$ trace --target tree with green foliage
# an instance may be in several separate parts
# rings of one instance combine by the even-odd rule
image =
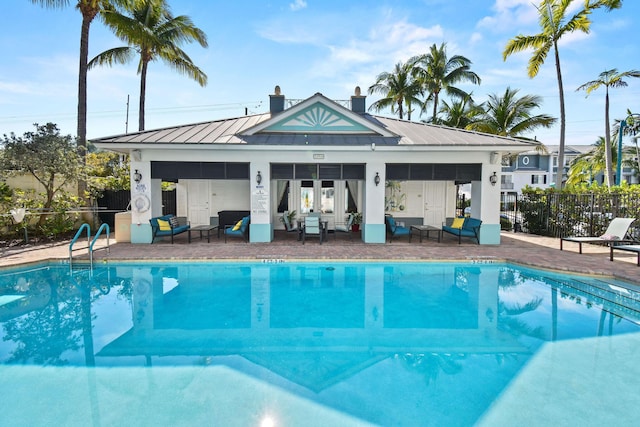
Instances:
[[[440,124],[451,127],[462,129],[464,129],[473,122],[477,120],[478,117],[484,113],[482,106],[475,103],[470,94],[462,99],[452,99],[450,105],[447,101],[443,101],[443,105],[440,109],[438,114],[441,116]]]
[[[611,137],[609,114],[609,88],[627,87],[629,85],[622,79],[626,77],[640,77],[640,71],[632,70],[619,73],[617,69],[611,69],[600,73],[597,79],[585,83],[577,88],[576,91],[584,90],[587,96],[592,92],[603,86],[605,87],[605,140],[606,146],[611,146]],[[614,186],[613,161],[611,154],[611,150],[603,150],[605,153],[605,181],[608,187]]]
[[[407,104],[408,114],[408,120],[411,120],[412,105],[417,104],[421,105],[422,101],[418,97],[422,93],[419,83],[412,78],[410,65],[400,62],[396,64],[393,72],[382,72],[376,78],[376,82],[368,88],[369,94],[379,93],[384,97],[371,104],[369,110],[380,111],[386,108],[390,108],[392,113],[397,113],[401,121],[404,117],[404,105]]]
[[[89,153],[86,158],[87,168],[87,173],[89,181],[89,187],[92,193],[108,190],[130,190],[130,175],[129,158],[118,153],[103,151]]]
[[[183,15],[175,17],[171,13],[169,5],[163,0],[141,0],[126,9],[122,14],[118,8],[106,8],[103,17],[106,24],[119,38],[128,44],[128,46],[113,48],[101,53],[89,62],[89,68],[100,65],[124,64],[130,62],[134,57],[139,56],[138,71],[140,78],[139,123],[139,132],[145,129],[145,114],[146,82],[149,63],[159,59],[179,73],[186,75],[202,86],[207,85],[207,75],[195,65],[189,56],[179,47],[185,42],[195,41],[203,47],[208,47],[206,34],[202,30],[195,26],[190,18]]]
[[[527,140],[533,140],[524,135],[539,127],[549,128],[556,122],[555,118],[545,114],[533,115],[532,110],[539,108],[542,102],[542,98],[535,95],[518,96],[518,90],[507,87],[503,95],[490,94],[488,101],[482,104],[484,112],[465,128],[491,134]]]
[[[606,181],[606,173],[607,155],[610,162],[617,162],[617,151],[612,144],[608,143],[604,137],[600,136],[597,141],[593,144],[593,149],[576,157],[570,166],[566,182],[567,186],[574,186],[584,184],[593,184],[595,176],[601,173],[605,174]],[[635,162],[633,161],[634,153],[632,147],[625,147],[623,150],[623,157],[622,164],[626,167],[635,167]],[[607,187],[612,188],[606,182]],[[605,147],[610,148],[605,151]]]
[[[44,187],[45,193],[44,211],[40,216],[38,224],[41,225],[45,222],[48,210],[52,207],[56,194],[62,191],[65,186],[79,179],[85,179],[84,168],[84,163],[78,151],[77,145],[70,135],[63,136],[56,125],[51,122],[44,125],[35,124],[36,132],[25,132],[23,137],[18,137],[12,132],[8,137],[5,133],[2,142],[3,150],[0,162],[3,169],[11,174],[30,174]]]
[[[77,132],[77,142],[79,153],[83,159],[86,153],[87,139],[86,141],[87,125],[87,81],[88,67],[89,33],[91,24],[97,15],[98,17],[106,8],[121,7],[137,0],[78,0],[75,7],[81,12],[82,16],[80,43],[78,85]],[[69,6],[72,2],[69,0],[29,0],[34,4],[38,4],[44,7],[51,8],[61,8]],[[86,184],[84,180],[78,180],[78,194],[81,198],[85,196]]]
[[[533,53],[529,60],[527,71],[530,78],[535,77],[544,63],[550,51],[553,51],[555,63],[560,105],[560,131],[558,161],[558,168],[556,182],[557,188],[562,188],[564,171],[564,160],[566,121],[564,93],[558,44],[559,40],[565,35],[578,31],[589,34],[591,23],[589,16],[594,9],[604,8],[608,11],[620,8],[622,4],[622,0],[584,0],[584,6],[568,18],[570,7],[575,0],[542,0],[537,7],[539,18],[540,33],[528,36],[524,35],[519,35],[509,41],[503,52],[503,60],[515,53],[533,49]]]
[[[431,46],[428,53],[413,58],[409,61],[414,77],[419,84],[423,93],[428,93],[427,102],[433,103],[433,110],[431,122],[436,124],[440,95],[443,90],[451,97],[463,99],[470,95],[454,85],[463,82],[469,82],[475,84],[480,84],[481,80],[479,76],[471,70],[471,66],[472,62],[466,57],[459,55],[455,55],[449,58],[447,54],[446,43],[442,43],[439,47],[435,44]]]

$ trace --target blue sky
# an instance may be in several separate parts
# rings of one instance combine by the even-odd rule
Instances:
[[[269,96],[278,84],[288,99],[304,99],[318,92],[332,99],[349,99],[357,85],[366,91],[381,71],[392,71],[395,63],[426,52],[432,44],[446,42],[449,56],[459,54],[472,60],[472,69],[482,78],[481,86],[461,85],[480,103],[491,93],[502,94],[507,86],[518,89],[520,95],[535,94],[544,97],[540,112],[559,117],[559,100],[553,59],[550,55],[537,77],[530,80],[525,73],[529,53],[515,55],[503,62],[502,52],[508,40],[519,34],[532,35],[539,31],[533,0],[299,0],[243,1],[169,0],[174,15],[188,15],[208,36],[209,47],[205,49],[196,44],[183,46],[192,59],[208,76],[210,82],[204,88],[159,62],[152,63],[148,73],[146,107],[146,129],[226,118],[267,111]],[[71,6],[64,9],[45,9],[26,0],[3,2],[3,25],[0,31],[0,135],[33,131],[33,123],[56,122],[64,134],[76,134],[77,76],[81,14]],[[574,89],[612,67],[622,71],[640,69],[638,34],[639,0],[626,0],[621,10],[594,12],[591,34],[576,33],[564,38],[560,46],[567,110],[567,144],[591,144],[604,134],[604,88],[588,96]],[[129,99],[128,132],[137,131],[139,82],[135,64],[90,70],[88,82],[88,138],[125,133],[127,118],[127,95]],[[629,87],[611,90],[611,118],[624,118],[627,109],[640,114],[640,79],[628,79]],[[92,25],[90,37],[90,57],[121,44],[97,19]],[[533,136],[547,145],[558,144],[558,126],[548,130],[537,130]],[[368,107],[379,97],[368,95]],[[391,116],[390,110],[379,114]]]

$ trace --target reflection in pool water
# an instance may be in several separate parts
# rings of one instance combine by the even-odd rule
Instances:
[[[75,426],[90,418],[95,424],[256,425],[267,419],[275,425],[462,425],[508,423],[549,412],[546,406],[568,408],[561,392],[575,386],[581,391],[570,402],[586,411],[595,409],[592,396],[583,389],[585,372],[575,372],[567,379],[561,379],[596,351],[603,358],[588,365],[590,381],[603,371],[614,377],[605,384],[618,394],[625,388],[625,378],[616,378],[609,364],[625,351],[637,353],[640,312],[639,294],[620,283],[583,277],[579,279],[502,264],[416,263],[346,263],[334,262],[270,264],[238,263],[113,264],[71,273],[65,265],[0,272],[0,319],[3,339],[0,348],[5,399],[0,408],[19,426],[54,420],[51,408],[56,407]],[[524,401],[542,405],[518,407]]]

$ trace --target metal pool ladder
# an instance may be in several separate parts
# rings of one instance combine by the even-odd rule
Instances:
[[[104,223],[101,225],[96,233],[95,237],[91,241],[91,233],[89,224],[83,223],[72,240],[69,246],[69,265],[71,270],[73,267],[73,246],[81,235],[83,230],[86,229],[87,235],[87,248],[90,260],[90,266],[92,271],[93,265],[93,252],[96,250],[105,249],[110,252],[109,238],[110,234],[110,229],[108,224]],[[95,249],[94,248],[95,243],[102,233],[104,231],[106,235],[106,246]]]

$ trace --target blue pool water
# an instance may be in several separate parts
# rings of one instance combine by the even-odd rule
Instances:
[[[68,265],[49,265],[0,271],[0,425],[118,426],[122,425],[307,426],[617,425],[636,425],[640,417],[640,293],[637,287],[607,279],[568,276],[498,263],[350,263],[330,261],[309,263],[114,263],[70,272]]]

